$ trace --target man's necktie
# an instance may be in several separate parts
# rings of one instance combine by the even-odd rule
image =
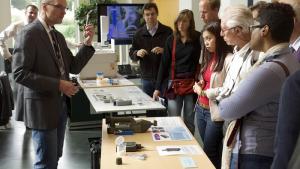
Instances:
[[[295,55],[299,62],[300,62],[300,47],[297,49],[298,50],[292,53]]]
[[[55,55],[56,56],[55,59],[59,67],[59,70],[61,74],[61,78],[64,79],[66,79],[67,78],[65,70],[65,68],[61,52],[57,38],[56,34],[54,29],[53,28],[50,32],[50,34],[51,36],[54,49]]]
[[[289,48],[292,54],[293,52],[294,54],[295,50],[292,46],[289,46]]]

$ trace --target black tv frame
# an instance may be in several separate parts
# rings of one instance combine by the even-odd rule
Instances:
[[[139,6],[143,7],[144,5],[145,4],[136,3],[134,4],[130,3],[132,4],[122,3],[120,4],[118,3],[114,4],[97,4],[97,22],[98,38],[98,42],[102,41],[101,40],[101,31],[100,26],[101,28],[100,16],[103,15],[107,15],[107,13],[102,13],[105,11],[101,11],[101,6]],[[118,45],[125,45],[132,44],[132,39],[124,38],[125,39],[118,38],[120,39],[115,39],[115,44]],[[141,25],[141,26],[142,27],[144,24]],[[110,41],[109,42],[110,44]]]

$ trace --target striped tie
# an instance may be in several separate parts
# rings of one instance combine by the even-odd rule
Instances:
[[[50,34],[51,36],[54,49],[55,55],[56,56],[55,59],[59,67],[59,69],[61,76],[62,79],[66,79],[67,76],[66,75],[65,68],[62,56],[59,45],[59,42],[58,44],[56,33],[54,29],[53,28],[50,32]]]
[[[298,51],[294,51],[293,54],[295,55],[299,62],[300,62],[300,47],[296,50]]]

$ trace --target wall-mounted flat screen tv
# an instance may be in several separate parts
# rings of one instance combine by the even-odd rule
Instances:
[[[143,4],[98,4],[97,8],[98,10],[98,40],[100,43],[101,39],[101,35],[103,36],[107,36],[107,40],[110,42],[111,39],[115,39],[115,44],[119,45],[122,44],[130,44],[132,43],[132,39],[134,35],[138,28],[143,27],[144,23],[142,12]],[[108,27],[108,31],[107,35],[105,35],[101,34],[100,26],[100,16],[108,16],[109,23]]]

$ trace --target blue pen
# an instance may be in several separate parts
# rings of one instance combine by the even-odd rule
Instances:
[[[117,132],[116,130],[114,134],[117,135],[132,135],[135,133],[131,130],[118,130]]]

